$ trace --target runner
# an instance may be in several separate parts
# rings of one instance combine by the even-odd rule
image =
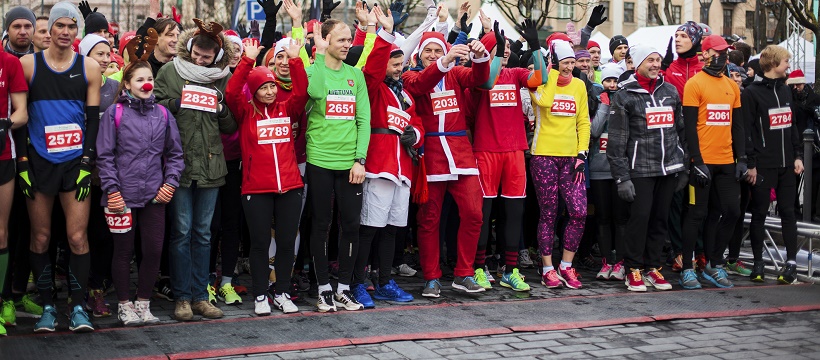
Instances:
[[[601,60],[601,48],[599,44],[595,41],[589,40],[587,46],[587,50],[590,54],[590,58],[591,60],[590,64],[592,68],[595,72],[594,82],[601,84],[603,80],[601,72],[602,72],[600,58]]]
[[[594,81],[597,74],[595,70],[591,65],[591,54],[586,50],[582,50],[575,51],[576,66],[580,71],[586,75],[589,80],[595,83],[601,83],[598,81]]]
[[[686,289],[696,289],[701,287],[693,268],[695,246],[699,230],[703,229],[704,248],[708,263],[702,273],[703,279],[720,288],[728,288],[733,286],[726,273],[723,255],[740,213],[740,186],[737,181],[742,179],[747,170],[739,87],[725,75],[729,45],[720,35],[712,35],[703,39],[702,49],[709,57],[703,69],[686,83],[683,101],[683,110],[689,156],[685,161],[691,163],[688,206],[683,225],[683,271],[680,278],[680,285]],[[703,222],[709,212],[705,227]]]
[[[35,52],[34,46],[32,44],[32,36],[34,36],[36,20],[34,13],[26,7],[18,6],[10,9],[6,14],[4,20],[4,29],[8,34],[8,40],[5,44],[4,51],[19,58],[27,54],[31,54]]]
[[[762,73],[755,75],[761,77],[745,89],[741,97],[747,142],[746,149],[749,171],[747,176],[752,185],[752,219],[750,225],[750,234],[754,259],[754,265],[750,276],[752,281],[763,282],[765,275],[762,255],[763,251],[764,227],[770,204],[770,192],[773,187],[777,197],[777,206],[781,221],[783,237],[787,252],[787,262],[778,278],[779,283],[790,284],[796,282],[797,228],[794,208],[796,180],[795,175],[803,172],[802,148],[797,127],[792,124],[792,111],[790,106],[793,101],[791,91],[785,83],[790,57],[789,53],[784,47],[769,45],[761,52],[760,63]]]
[[[96,156],[95,146],[99,122],[101,71],[97,62],[73,52],[71,46],[78,32],[77,22],[80,14],[70,2],[59,2],[50,11],[48,24],[53,40],[52,46],[42,52],[24,56],[21,61],[29,85],[29,137],[31,146],[18,156],[17,172],[23,192],[27,197],[28,212],[31,220],[31,264],[41,299],[45,305],[43,314],[34,328],[35,332],[55,332],[57,314],[52,296],[52,263],[48,253],[51,236],[51,215],[55,196],[59,196],[66,219],[68,240],[71,251],[69,271],[70,283],[71,312],[69,329],[76,332],[94,331],[93,327],[83,306],[90,265],[87,233],[90,205],[90,201],[84,201],[89,194],[92,168],[90,163]]]
[[[36,22],[35,31],[32,36],[32,43],[35,52],[39,52],[44,50],[50,47],[51,43],[51,37],[50,32],[47,26],[48,22],[48,16],[40,16],[36,18]]]
[[[612,58],[611,62],[617,63],[624,60],[629,49],[629,45],[627,39],[622,35],[615,35],[610,39],[609,46],[610,53],[612,54]]]
[[[624,253],[624,266],[630,269],[625,282],[629,291],[646,291],[648,284],[659,290],[668,290],[673,287],[665,280],[660,272],[663,261],[663,246],[666,239],[668,210],[674,192],[683,188],[689,179],[685,174],[685,137],[681,103],[674,86],[665,82],[660,74],[661,58],[659,51],[644,45],[636,45],[629,50],[636,66],[636,72],[620,85],[624,88],[615,93],[611,101],[609,124],[609,140],[607,154],[619,196],[623,200],[631,202],[630,215],[626,230],[626,247]]]

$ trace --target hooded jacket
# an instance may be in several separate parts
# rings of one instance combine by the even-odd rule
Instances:
[[[640,86],[634,75],[620,84],[622,89],[612,94],[608,127],[609,139],[607,153],[613,179],[618,183],[635,178],[664,176],[685,170],[684,159],[688,158],[686,151],[682,104],[675,87],[664,81],[663,77],[659,76],[653,94]],[[647,111],[648,107],[670,107],[673,113],[673,123],[671,127],[648,129]]]
[[[743,117],[745,122],[747,163],[749,168],[793,168],[795,158],[802,159],[802,150],[799,131],[794,121],[794,114],[792,114],[792,120],[788,127],[784,127],[777,129],[771,129],[770,110],[782,108],[787,108],[791,111],[792,96],[791,91],[785,83],[785,79],[772,79],[761,77],[746,88],[741,95]]]
[[[704,64],[697,55],[689,58],[685,58],[679,57],[670,64],[669,68],[664,71],[663,74],[665,81],[674,86],[677,90],[679,97],[682,98],[686,82],[701,70]]]
[[[608,144],[608,124],[610,105],[599,101],[596,112],[592,117],[590,130],[589,163],[590,180],[612,180],[609,162],[606,155]],[[606,96],[612,96],[613,92],[606,92]],[[606,144],[606,147],[601,146]]]
[[[108,108],[101,118],[98,136],[96,141],[98,154],[96,163],[99,173],[102,189],[106,195],[119,191],[128,208],[142,208],[155,198],[160,187],[165,183],[177,187],[184,167],[181,143],[176,121],[172,114],[157,104],[153,96],[145,100],[138,99],[124,94],[118,98],[117,103],[123,106],[119,126],[116,125],[116,105]],[[107,197],[103,196],[101,206],[107,206]]]
[[[186,80],[179,75],[173,63],[168,63],[160,69],[155,80],[155,93],[158,103],[166,107],[176,117],[184,153],[185,167],[180,180],[180,186],[189,187],[193,181],[197,181],[197,186],[204,188],[218,187],[224,185],[227,172],[220,133],[230,134],[237,130],[237,126],[231,113],[224,101],[224,93],[230,74],[223,78],[210,83],[199,83]],[[217,93],[217,101],[223,105],[222,111],[214,113],[179,107],[183,89],[187,85],[192,85],[215,89]],[[187,43],[193,36],[196,29],[188,29],[181,34],[177,46],[177,56],[180,60],[193,63],[190,51],[187,48]],[[220,34],[223,39],[223,58],[207,67],[225,69],[233,55],[233,44]]]

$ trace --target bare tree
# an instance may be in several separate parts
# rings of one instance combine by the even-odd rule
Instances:
[[[515,22],[521,17],[533,19],[539,28],[543,28],[548,19],[568,20],[574,22],[579,22],[585,19],[586,9],[596,5],[598,1],[594,0],[511,0],[492,0],[492,2],[498,5],[501,12],[509,19]],[[570,17],[565,15],[561,16],[557,13],[558,9],[557,7],[562,5],[576,7],[580,8],[582,11],[573,13]]]
[[[665,25],[665,24],[659,13],[658,5],[653,1],[655,0],[651,0],[647,1],[648,5],[649,18],[654,20],[653,23],[655,25]],[[667,17],[668,21],[669,17]]]
[[[797,20],[799,24],[813,33],[815,37],[820,37],[820,22],[814,14],[814,2],[811,0],[783,0],[782,2],[793,17]],[[820,55],[820,47],[815,47],[815,69],[820,69]],[[820,83],[820,72],[815,71],[815,84]],[[815,87],[815,92],[820,93],[820,87]]]

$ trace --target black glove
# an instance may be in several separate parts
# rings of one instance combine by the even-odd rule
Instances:
[[[737,159],[735,174],[737,181],[743,181],[748,171],[748,166],[745,158]]]
[[[468,25],[467,22],[468,14],[464,13],[460,19],[460,27],[461,31],[467,34],[469,34],[471,31],[473,25],[471,24]]]
[[[246,26],[243,24],[239,24],[236,26],[236,30],[240,38],[241,39],[245,39],[249,37],[249,33]]]
[[[12,121],[7,118],[0,118],[0,153],[5,149],[6,143],[8,141],[10,129],[12,125]]]
[[[593,8],[592,13],[588,22],[587,26],[594,28],[600,25],[605,22],[608,18],[604,15],[606,11],[603,5],[598,5]]]
[[[711,175],[708,167],[704,164],[697,165],[693,164],[690,177],[692,177],[691,182],[703,188],[707,187],[711,180]]]
[[[674,59],[673,42],[673,38],[670,38],[666,53],[662,61],[661,68],[662,70],[666,70],[672,63]]]
[[[259,22],[256,20],[252,20],[250,23],[250,36],[255,39],[259,40],[261,35]]]
[[[538,31],[536,23],[530,19],[525,19],[520,25],[521,31],[520,33],[526,41],[528,45],[529,49],[534,51],[540,49],[540,45],[538,37]]]
[[[92,10],[89,5],[88,1],[80,1],[78,7],[83,17],[83,19],[87,18],[91,13],[97,12],[98,7],[96,7]]]
[[[23,194],[27,197],[33,200],[34,198],[34,192],[33,188],[34,182],[30,175],[29,170],[28,161],[21,161],[17,163],[17,169],[18,183]]]
[[[499,30],[499,25],[498,21],[494,21],[493,29],[496,41],[496,57],[504,57],[506,49],[506,41],[503,30]],[[492,49],[487,49],[488,52]]]
[[[282,5],[284,1],[280,1],[277,5],[274,0],[256,0],[262,6],[267,19],[268,18],[275,17]]]
[[[631,180],[628,180],[617,184],[617,188],[618,196],[623,200],[629,202],[633,202],[635,197],[636,193],[634,186]]]
[[[677,192],[682,190],[689,184],[689,180],[686,172],[681,172],[677,173],[677,175],[678,180],[675,188],[675,192]]]
[[[91,181],[91,174],[92,170],[90,165],[85,158],[80,164],[78,177],[76,181],[76,188],[75,197],[78,202],[82,202],[87,198],[90,193]]]
[[[417,136],[415,130],[412,125],[407,125],[404,130],[400,137],[400,143],[404,146],[413,146],[418,141]]]
[[[405,5],[401,0],[397,0],[392,4],[390,5],[389,10],[391,11],[394,22],[393,26],[394,30],[399,27],[399,25],[406,21],[409,16],[409,13],[402,14],[404,9]]]
[[[321,21],[323,22],[331,18],[331,12],[342,3],[339,1],[333,2],[333,0],[323,0],[322,10],[321,17]]]
[[[515,40],[517,41],[511,42],[511,52],[516,54],[520,56],[522,53],[523,43],[519,42],[521,41]]]

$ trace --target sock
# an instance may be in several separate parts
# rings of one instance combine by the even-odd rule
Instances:
[[[337,294],[342,294],[343,291],[348,290],[348,291],[350,290],[350,286],[347,284],[338,283],[337,290],[336,289]]]
[[[572,263],[570,262],[566,262],[562,260],[559,266],[560,270],[566,270],[567,268],[572,266]]]
[[[265,295],[259,295],[261,296],[257,296],[255,300],[257,302],[262,302],[267,300]]]
[[[330,284],[323,284],[325,285],[320,285],[318,286],[318,290],[319,294],[323,293],[327,291],[331,291],[333,290]]]
[[[486,261],[486,250],[477,250],[474,263],[474,269],[483,269]]]
[[[51,260],[48,252],[41,254],[30,252],[30,262],[34,275],[34,279],[43,305],[49,305],[53,306],[52,285],[52,269]]]
[[[8,247],[0,250],[0,290],[4,288],[7,270],[9,257],[9,252]]]
[[[517,265],[518,257],[518,252],[516,251],[505,251],[505,268],[504,273],[507,274],[511,274],[513,270]]]
[[[72,307],[83,304],[87,287],[90,269],[90,253],[80,255],[71,253],[69,261],[69,272],[68,276],[71,302]]]
[[[546,274],[549,271],[554,270],[554,267],[552,266],[543,266],[542,269],[542,274]]]
[[[231,284],[232,282],[232,277],[224,276],[222,276],[221,286],[223,286],[225,284]]]

